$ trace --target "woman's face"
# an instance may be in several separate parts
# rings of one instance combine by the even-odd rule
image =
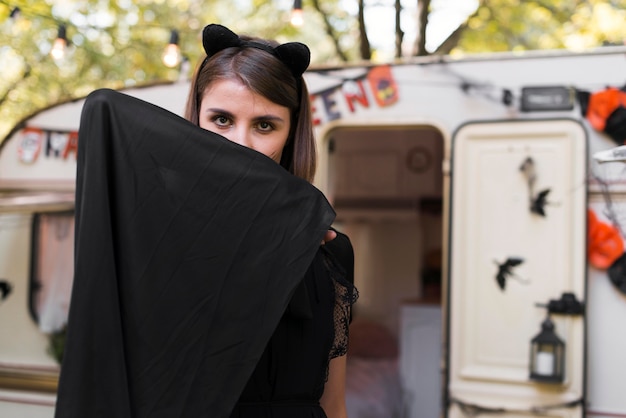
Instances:
[[[216,81],[210,84],[205,91],[200,105],[199,126],[205,129],[219,134],[234,142],[262,153],[279,163],[290,129],[290,113],[288,108],[277,104],[254,92],[236,80],[227,79]]]

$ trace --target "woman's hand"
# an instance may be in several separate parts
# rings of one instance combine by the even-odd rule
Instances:
[[[325,245],[324,244],[331,241],[337,237],[337,233],[333,230],[328,230],[325,235],[321,243],[321,245]]]

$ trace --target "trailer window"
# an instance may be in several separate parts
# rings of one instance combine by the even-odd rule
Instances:
[[[43,332],[52,333],[60,330],[66,324],[74,272],[73,260],[74,242],[74,212],[52,212],[50,213],[35,213],[33,220],[33,235],[32,240],[29,309],[31,314]]]

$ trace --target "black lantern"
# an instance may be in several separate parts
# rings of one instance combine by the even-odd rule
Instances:
[[[554,325],[549,316],[543,321],[541,328],[541,332],[531,340],[530,361],[530,379],[541,382],[552,383],[563,383],[564,377],[565,343],[558,337],[554,331]]]

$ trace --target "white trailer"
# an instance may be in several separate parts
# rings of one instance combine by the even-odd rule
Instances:
[[[608,222],[607,202],[619,213],[626,195],[617,169],[609,170],[594,163],[592,154],[615,147],[617,141],[589,123],[579,92],[593,93],[626,84],[626,48],[610,47],[587,53],[553,52],[493,55],[460,59],[433,57],[386,65],[315,68],[305,73],[314,109],[320,163],[315,183],[336,207],[338,227],[349,234],[355,249],[355,280],[361,294],[355,310],[348,368],[348,405],[351,417],[455,417],[488,415],[502,417],[626,417],[626,402],[619,379],[626,374],[626,338],[621,322],[626,316],[626,295],[612,284],[605,269],[594,268],[587,259],[587,213],[592,209],[601,221]],[[52,417],[59,363],[48,353],[52,333],[63,325],[69,299],[73,237],[73,195],[77,134],[82,100],[44,110],[21,123],[3,143],[0,152],[0,278],[9,290],[0,305],[0,416]],[[185,82],[124,90],[181,115],[189,85]],[[548,316],[562,345],[537,350],[534,340]],[[607,195],[592,173],[610,180]]]

